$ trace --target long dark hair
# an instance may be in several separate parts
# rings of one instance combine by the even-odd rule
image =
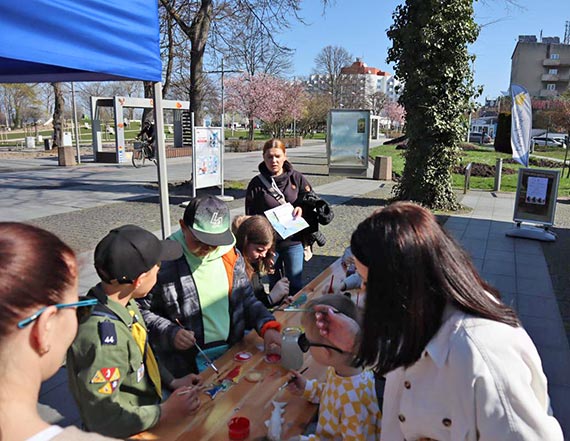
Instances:
[[[77,277],[77,266],[74,252],[54,234],[39,228],[26,224],[10,222],[0,222],[0,302],[2,306],[0,310],[0,341],[10,333],[17,330],[16,324],[20,320],[41,307],[55,304],[61,302],[66,291],[73,286]]]
[[[409,366],[419,359],[424,348],[441,326],[444,308],[448,302],[464,312],[517,327],[520,323],[515,312],[500,301],[498,291],[482,280],[468,255],[438,223],[434,215],[428,210],[410,202],[396,202],[376,212],[359,224],[351,239],[351,248],[354,255],[368,270],[363,328],[358,359],[364,365],[373,366],[376,372],[382,374],[401,366]]]
[[[246,265],[246,271],[250,280],[255,270],[263,273],[270,271],[272,266],[273,252],[275,249],[275,233],[269,221],[263,215],[255,215],[251,216],[237,216],[232,223],[232,231],[236,238],[236,246],[240,251],[244,257]],[[248,244],[254,244],[266,246],[270,246],[267,256],[254,268],[245,255],[246,248]]]

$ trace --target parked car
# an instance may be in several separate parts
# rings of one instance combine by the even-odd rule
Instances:
[[[491,143],[492,139],[491,138],[488,134],[484,133],[475,132],[471,132],[469,135],[469,142],[482,144],[486,144]]]
[[[563,139],[559,138],[555,138],[543,136],[532,137],[532,141],[534,145],[539,146],[563,147]]]

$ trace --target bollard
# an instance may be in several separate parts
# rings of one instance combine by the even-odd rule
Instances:
[[[373,174],[373,180],[381,180],[392,181],[392,158],[388,156],[389,157],[383,156],[377,156],[375,159]]]
[[[496,161],[495,172],[494,191],[500,191],[501,182],[502,170],[502,158],[497,158]]]

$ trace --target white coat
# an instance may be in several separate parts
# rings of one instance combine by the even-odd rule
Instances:
[[[431,439],[441,441],[486,441],[535,440],[564,441],[560,424],[551,414],[546,380],[538,353],[531,339],[523,328],[516,328],[497,322],[468,315],[449,305],[445,309],[441,327],[425,348],[420,359],[407,369],[399,368],[387,374],[384,398],[382,426],[382,441],[393,441]]]

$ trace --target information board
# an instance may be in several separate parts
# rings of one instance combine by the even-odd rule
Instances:
[[[332,109],[329,113],[328,123],[327,144],[327,152],[328,158],[329,174],[343,174],[350,175],[365,176],[368,166],[369,137],[370,129],[370,110]]]
[[[558,187],[560,174],[560,170],[542,169],[520,168],[518,181],[513,220],[516,222],[526,222],[535,223],[547,226],[553,225],[558,191]]]
[[[193,162],[194,188],[203,188],[222,185],[221,159],[222,137],[222,133],[221,128],[215,127],[195,127],[193,141]]]

